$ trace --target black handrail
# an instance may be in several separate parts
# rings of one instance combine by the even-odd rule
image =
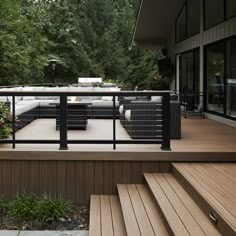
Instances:
[[[12,106],[13,112],[12,111],[13,120],[12,129],[13,131],[12,140],[0,140],[0,143],[12,143],[14,149],[16,144],[23,143],[42,143],[46,144],[59,143],[60,145],[60,150],[68,150],[68,144],[92,144],[113,144],[113,149],[116,149],[116,144],[161,144],[161,150],[170,150],[170,95],[171,91],[104,91],[100,92],[82,91],[77,92],[75,91],[0,91],[0,96],[12,96],[12,100],[13,104]],[[113,140],[68,140],[67,133],[67,114],[68,110],[67,97],[70,96],[113,96],[113,113],[112,117],[113,121]],[[162,138],[158,139],[154,139],[124,140],[118,140],[116,136],[116,97],[124,97],[126,96],[133,96],[137,97],[142,96],[162,96],[162,127],[163,125],[162,134]],[[60,97],[60,138],[59,140],[32,140],[24,139],[17,140],[15,137],[15,121],[16,117],[15,108],[15,97],[19,96],[55,96]]]

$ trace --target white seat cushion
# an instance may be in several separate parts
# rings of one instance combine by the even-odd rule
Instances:
[[[108,101],[94,100],[92,103],[93,107],[112,107],[113,105],[113,101]],[[119,102],[117,100],[115,103],[116,108],[117,107],[119,106]]]
[[[162,102],[162,96],[152,96],[151,98],[151,102],[152,101],[160,103]]]
[[[131,110],[126,110],[125,113],[125,119],[129,121],[131,121]]]
[[[124,105],[122,105],[119,107],[119,111],[120,115],[123,115],[124,109]]]
[[[35,101],[27,100],[28,101],[22,100],[24,101],[20,101],[16,104],[15,109],[16,116],[18,116],[37,107],[38,105],[39,107],[39,102],[38,102],[34,100]],[[11,106],[11,110],[12,112],[12,108]]]

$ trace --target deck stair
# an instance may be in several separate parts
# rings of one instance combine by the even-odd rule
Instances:
[[[144,184],[117,184],[118,196],[92,196],[91,199],[90,225],[89,236],[159,236],[173,235],[182,236],[203,236],[236,235],[234,217],[232,217],[235,205],[231,204],[231,215],[219,215],[227,210],[220,212],[216,211],[220,223],[216,224],[209,215],[209,209],[215,209],[219,206],[214,207],[214,204],[218,204],[215,199],[209,206],[207,195],[204,195],[206,191],[200,190],[184,167],[179,164],[173,164],[172,173],[144,173]],[[213,183],[208,175],[206,169],[204,172],[201,166],[197,166],[199,172],[203,171],[205,180],[207,182]],[[213,177],[220,181],[219,177],[216,175]],[[230,201],[234,202],[235,198],[232,196]],[[229,191],[225,195],[229,198],[230,196]],[[230,193],[235,194],[235,188]],[[236,180],[231,178],[232,184]],[[219,167],[215,166],[214,171]],[[215,190],[212,186],[211,191]],[[194,174],[197,174],[192,170]]]

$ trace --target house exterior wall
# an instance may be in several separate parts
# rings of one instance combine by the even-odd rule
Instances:
[[[169,52],[169,56],[170,56],[175,69],[175,72],[173,76],[171,85],[171,89],[178,90],[179,79],[177,67],[178,62],[176,59],[178,54],[189,51],[196,48],[200,48],[200,92],[203,92],[204,88],[204,47],[209,44],[234,36],[236,36],[236,17],[234,17],[217,25],[206,30],[204,30],[204,15],[203,8],[204,0],[200,0],[200,10],[201,8],[200,17],[200,33],[185,40],[177,43],[175,41],[175,25],[173,25],[171,33],[168,42],[167,47]],[[211,115],[211,118],[214,118],[214,115]],[[203,105],[203,102],[199,103]]]

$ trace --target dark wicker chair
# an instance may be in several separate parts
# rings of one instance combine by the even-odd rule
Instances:
[[[132,111],[131,112],[130,122],[123,116],[121,120],[121,123],[126,130],[130,137],[134,139],[159,139],[162,135],[162,104],[157,102],[145,101],[132,101],[128,104],[124,105],[124,109]],[[170,133],[171,139],[177,139],[181,138],[181,114],[180,103],[177,101],[171,101],[170,106]]]
[[[129,122],[126,118],[124,126],[131,138],[136,139],[156,139],[161,138],[162,134],[162,104],[156,102],[146,101],[134,101],[130,102],[129,107],[131,111],[131,116]]]

